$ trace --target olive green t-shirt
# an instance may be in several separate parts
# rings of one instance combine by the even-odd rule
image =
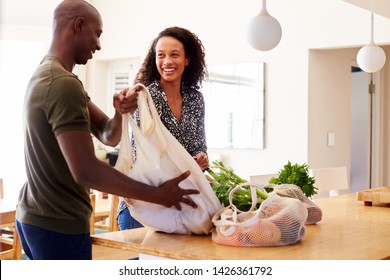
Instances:
[[[17,213],[17,220],[22,223],[38,226],[53,231],[70,234],[85,233],[89,232],[89,221],[92,209],[90,202],[89,188],[76,183],[61,152],[56,136],[66,131],[72,131],[76,130],[90,132],[90,120],[87,105],[89,98],[80,80],[72,73],[66,70],[63,64],[57,57],[46,56],[36,70],[27,87],[24,106],[25,142],[25,160],[27,175],[27,181],[20,192]]]

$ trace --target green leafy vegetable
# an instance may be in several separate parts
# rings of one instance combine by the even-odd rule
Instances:
[[[251,191],[249,186],[245,186],[246,181],[236,174],[234,172],[232,169],[225,167],[221,161],[213,161],[211,166],[207,171],[212,178],[211,182],[211,186],[216,195],[223,206],[229,205],[229,194],[230,190],[234,188],[240,184],[245,184],[235,191],[233,195],[233,203],[239,210],[244,211],[248,211],[252,205]],[[269,195],[259,190],[256,190],[257,194],[257,208]]]
[[[278,174],[278,177],[274,177],[269,180],[269,184],[293,184],[300,187],[305,195],[308,197],[310,197],[317,193],[318,188],[314,186],[315,181],[314,177],[309,176],[308,168],[307,164],[301,164],[303,165],[295,164],[293,166],[289,160],[288,162],[284,167]]]

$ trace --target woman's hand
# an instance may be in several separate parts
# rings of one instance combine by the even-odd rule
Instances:
[[[209,168],[209,161],[208,156],[207,154],[203,152],[199,152],[198,154],[193,157],[202,170]]]

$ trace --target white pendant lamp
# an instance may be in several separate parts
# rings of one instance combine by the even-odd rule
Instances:
[[[369,73],[373,73],[381,70],[384,65],[386,61],[386,56],[384,50],[380,47],[375,44],[373,37],[374,24],[373,23],[372,0],[371,2],[371,35],[370,42],[365,46],[360,49],[357,55],[357,63],[360,68],[364,71]]]
[[[259,14],[251,19],[248,24],[247,29],[246,38],[249,44],[254,48],[261,51],[267,51],[272,49],[278,45],[281,39],[282,34],[282,30],[280,25],[278,21],[273,17],[269,14],[266,8],[266,0],[262,0],[262,8]]]

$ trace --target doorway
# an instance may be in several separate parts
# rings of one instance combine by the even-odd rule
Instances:
[[[381,149],[378,145],[379,134],[380,98],[381,93],[379,87],[379,80],[380,76],[376,73],[366,73],[356,66],[352,66],[351,69],[351,158],[350,181],[350,188],[353,193],[364,189],[368,189],[378,185],[379,176],[378,163],[379,156],[377,152]]]
[[[309,84],[308,107],[308,163],[311,168],[346,166],[349,174],[351,192],[369,188],[371,183],[371,188],[388,185],[389,179],[388,171],[390,150],[389,145],[390,125],[388,121],[390,113],[388,109],[390,105],[389,88],[388,83],[389,67],[385,66],[382,70],[372,75],[361,71],[351,71],[352,66],[357,67],[356,57],[359,48],[344,48],[340,49],[309,50]],[[376,90],[372,96],[372,135],[370,131],[370,97],[368,93],[371,77]],[[362,90],[360,98],[364,98],[364,103],[360,103],[360,108],[354,105],[356,101],[353,88],[358,88]],[[350,166],[360,156],[360,164],[365,163],[360,169]],[[356,133],[356,124],[365,127],[363,132]],[[352,76],[362,83],[358,86],[352,85]],[[329,145],[329,132],[333,132],[334,137],[332,145]],[[364,117],[363,121],[354,119],[356,115]],[[371,164],[367,163],[371,158]],[[353,107],[356,111],[352,113]]]

